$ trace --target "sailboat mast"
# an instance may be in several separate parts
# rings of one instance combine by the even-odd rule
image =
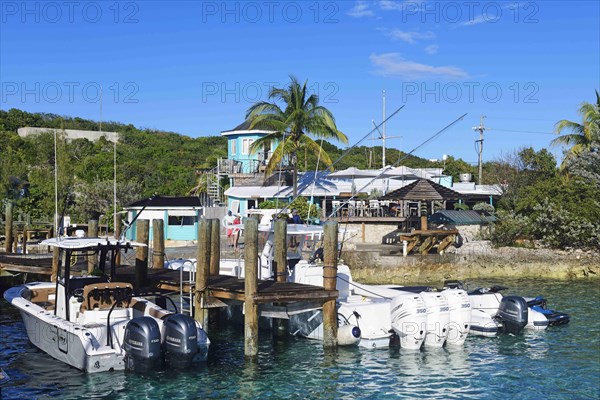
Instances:
[[[385,90],[383,90],[383,99],[382,119],[383,123],[382,128],[382,168],[385,168],[386,164],[386,105]]]

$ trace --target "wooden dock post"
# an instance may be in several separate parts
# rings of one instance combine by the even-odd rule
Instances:
[[[274,255],[273,260],[274,266],[273,270],[276,282],[286,282],[287,272],[287,222],[282,219],[275,220],[274,229]],[[286,336],[288,329],[287,319],[274,319],[274,335],[277,337],[282,337]]]
[[[255,295],[257,294],[258,282],[258,221],[252,218],[248,218],[245,222],[244,226],[245,244],[245,301],[244,305],[245,309],[244,328],[245,347],[244,351],[246,358],[255,358],[258,354],[258,306],[255,301]]]
[[[51,281],[52,282],[56,282],[58,273],[59,265],[59,251],[58,247],[52,247],[53,256],[52,259]]]
[[[153,219],[152,223],[153,231],[153,241],[152,264],[152,269],[160,269],[164,268],[165,256],[164,224],[163,219]]]
[[[87,237],[94,238],[98,237],[98,220],[88,220],[88,228]],[[96,269],[98,260],[98,254],[88,254],[88,273],[92,273]]]
[[[7,201],[5,207],[5,251],[8,253],[12,253],[13,241],[13,205],[11,201]]]
[[[328,222],[324,224],[324,255],[323,278],[323,285],[326,290],[336,290],[337,272],[338,236],[338,224],[335,222]],[[328,300],[323,305],[323,345],[325,349],[331,349],[337,347],[338,324],[337,317],[336,300]]]
[[[198,235],[197,258],[195,292],[194,316],[195,320],[199,322],[206,331],[208,327],[208,309],[204,308],[206,304],[206,290],[208,283],[210,264],[210,246],[211,225],[210,220],[204,219],[200,219],[198,226]]]
[[[146,246],[137,247],[136,250],[135,273],[135,289],[139,291],[146,285],[147,278],[148,258],[149,228],[149,220],[138,220],[136,222],[136,241],[145,245]]]
[[[22,242],[22,254],[27,254],[27,246],[28,228],[26,224],[23,229]]]
[[[220,261],[220,231],[221,225],[219,219],[211,219],[210,250],[210,267],[209,271],[211,276],[219,275]]]

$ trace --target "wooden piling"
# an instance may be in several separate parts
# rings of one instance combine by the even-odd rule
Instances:
[[[94,238],[98,237],[98,220],[88,220],[88,228],[87,237]],[[97,268],[98,254],[88,254],[88,273],[91,273]]]
[[[52,247],[52,249],[53,254],[52,261],[51,282],[56,282],[58,273],[59,263],[59,251],[58,247]]]
[[[136,248],[135,277],[135,289],[139,291],[146,286],[147,279],[148,257],[149,229],[149,220],[138,220],[136,222],[136,241],[145,245]]]
[[[196,273],[194,315],[195,319],[202,325],[205,330],[208,328],[208,309],[204,308],[206,303],[206,290],[208,283],[210,264],[210,245],[211,225],[210,220],[203,219],[199,221],[198,228],[198,236],[197,259]]]
[[[163,219],[153,219],[152,223],[153,231],[153,241],[152,264],[152,269],[160,269],[164,268],[165,256],[164,224]]]
[[[13,205],[11,201],[7,201],[5,207],[5,251],[8,253],[12,253],[13,241]]]
[[[219,219],[211,219],[210,250],[210,266],[209,271],[211,276],[219,275],[220,261],[220,233],[221,225]]]
[[[245,222],[244,226],[245,244],[245,301],[244,305],[245,309],[244,328],[245,346],[244,351],[246,358],[255,358],[258,354],[258,306],[255,301],[258,285],[258,221],[252,218],[248,218]]]
[[[273,271],[275,275],[275,280],[278,282],[285,282],[287,277],[287,222],[282,219],[275,220],[274,229],[274,250],[273,265],[274,263]],[[277,337],[283,337],[287,335],[288,327],[287,320],[283,319],[274,319],[274,335]]]
[[[22,254],[27,254],[27,246],[28,230],[27,226],[24,226],[23,230],[22,241]]]
[[[335,222],[328,222],[324,224],[324,256],[323,279],[323,285],[326,290],[336,290],[337,272],[338,233],[338,224]],[[330,349],[337,347],[338,325],[337,317],[336,300],[329,300],[323,304],[323,348]]]

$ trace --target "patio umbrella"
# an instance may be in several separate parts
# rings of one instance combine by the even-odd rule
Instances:
[[[379,175],[379,171],[365,170],[361,170],[354,167],[350,167],[343,170],[332,173],[328,175],[329,178],[346,179],[352,179],[352,193],[354,194],[356,190],[354,182],[354,178],[363,178],[374,177]]]

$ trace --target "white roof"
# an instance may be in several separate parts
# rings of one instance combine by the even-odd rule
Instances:
[[[81,249],[93,247],[100,247],[110,245],[115,246],[119,244],[123,246],[129,245],[135,247],[144,247],[145,244],[137,242],[121,240],[118,240],[113,237],[97,238],[88,238],[67,237],[63,238],[55,238],[47,239],[41,242],[41,245],[46,246],[69,249]]]

